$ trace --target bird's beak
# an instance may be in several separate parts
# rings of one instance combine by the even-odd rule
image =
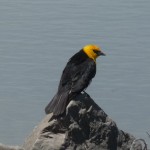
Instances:
[[[106,54],[101,51],[99,51],[98,55],[101,56],[106,56]]]

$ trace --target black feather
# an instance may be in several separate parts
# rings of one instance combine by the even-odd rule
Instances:
[[[71,99],[72,98],[77,95],[85,89],[87,88],[87,87],[90,83],[93,77],[95,76],[96,72],[96,65],[93,59],[91,59],[85,54],[83,50],[81,50],[73,56],[71,57],[64,70],[63,71],[59,85],[57,94],[54,97],[51,101],[46,107],[45,110],[46,114],[53,112],[54,115],[57,116],[64,113],[67,105]]]
[[[46,107],[45,110],[46,114],[54,112],[52,113],[56,116],[57,116],[64,113],[66,105],[68,98],[68,91],[62,91],[60,94],[60,92],[56,94],[50,102]]]

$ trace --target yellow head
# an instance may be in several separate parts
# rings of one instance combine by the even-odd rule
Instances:
[[[83,47],[83,51],[87,54],[89,58],[94,59],[92,60],[96,61],[96,58],[101,55],[105,56],[106,55],[102,52],[100,47],[96,45],[90,44],[88,45],[87,45]]]

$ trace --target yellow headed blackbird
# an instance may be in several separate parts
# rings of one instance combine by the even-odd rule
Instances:
[[[93,77],[95,76],[96,72],[96,58],[101,55],[105,55],[97,45],[90,44],[85,46],[78,52],[70,58],[66,66],[63,71],[60,82],[58,88],[58,90],[56,94],[50,102],[46,107],[45,110],[46,114],[48,114],[53,112],[53,115],[56,116],[60,115],[64,113],[67,105],[72,98],[76,96],[80,93],[87,88]]]

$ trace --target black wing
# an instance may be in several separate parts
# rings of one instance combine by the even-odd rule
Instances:
[[[87,88],[87,87],[94,76],[95,76],[96,72],[96,66],[95,62],[91,59],[86,59],[85,61],[77,65],[73,63],[68,63],[63,72],[59,86],[59,89],[57,90],[61,90],[62,88],[68,90],[73,93],[76,92],[78,93],[82,91],[86,88]]]
[[[91,81],[94,76],[95,76],[96,72],[96,65],[94,61],[90,59],[86,59],[88,60],[86,61],[79,66],[81,67],[79,67],[77,72],[72,77],[71,93],[72,92],[80,92],[87,88]]]

